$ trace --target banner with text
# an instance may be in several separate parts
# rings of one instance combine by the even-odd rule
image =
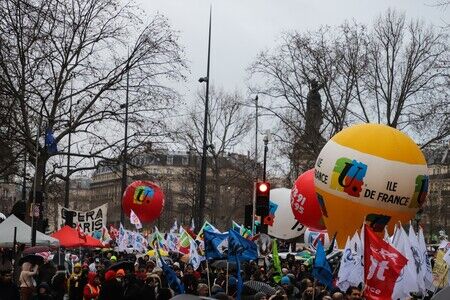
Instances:
[[[93,209],[88,211],[81,211],[71,210],[64,207],[58,204],[58,230],[66,224],[66,219],[72,217],[72,225],[75,229],[79,223],[84,232],[90,234],[97,230],[101,230],[107,223],[107,209],[108,205],[106,203]]]

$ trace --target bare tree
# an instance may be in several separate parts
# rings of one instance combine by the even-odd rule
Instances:
[[[52,160],[51,177],[65,179],[68,174],[64,175],[60,156],[67,154],[65,145],[69,132],[74,135],[75,142],[73,148],[74,165],[71,172],[94,168],[98,159],[108,159],[123,148],[122,134],[116,134],[121,130],[125,111],[121,106],[124,97],[125,75],[129,72],[132,97],[130,103],[130,125],[136,129],[132,135],[130,145],[139,144],[144,140],[162,134],[164,112],[172,106],[176,93],[162,84],[162,79],[180,79],[185,66],[176,35],[162,15],[153,16],[148,24],[144,25],[138,9],[129,3],[123,5],[118,0],[37,0],[5,0],[0,2],[0,96],[10,97],[13,103],[12,126],[15,130],[14,138],[10,140],[20,149],[25,149],[35,169],[36,182],[41,183],[44,177],[48,160]],[[59,152],[50,154],[42,144],[36,145],[36,134],[42,135],[44,129],[55,132],[55,140],[59,145]],[[41,191],[40,183],[35,190]],[[69,120],[69,109],[72,116]]]
[[[322,146],[319,142],[311,146],[305,145],[309,133],[305,126],[306,121],[308,84],[314,79],[321,83],[323,120],[320,133],[326,140],[347,126],[357,122],[369,122],[382,123],[405,131],[417,138],[423,146],[449,137],[449,116],[448,93],[449,89],[448,60],[448,37],[444,34],[418,20],[406,21],[405,16],[389,9],[369,28],[363,25],[346,22],[335,28],[324,27],[316,31],[304,33],[293,32],[284,34],[280,45],[272,51],[263,51],[249,68],[251,75],[250,85],[253,92],[266,95],[267,102],[262,105],[268,112],[279,120],[275,136],[281,147],[281,152],[291,163],[289,178],[293,181],[299,173],[312,165]]]
[[[362,118],[350,109],[350,102],[357,101],[360,94],[360,83],[358,79],[366,63],[365,45],[366,41],[365,27],[346,23],[337,29],[325,27],[314,32],[300,33],[296,32],[284,34],[280,46],[271,52],[267,51],[261,52],[249,69],[252,75],[251,89],[255,92],[269,97],[270,101],[262,106],[279,120],[278,129],[275,136],[281,146],[281,150],[291,161],[290,178],[294,179],[299,173],[312,165],[313,159],[319,152],[321,148],[321,143],[307,143],[308,137],[311,133],[305,127],[307,119],[307,97],[311,81],[316,80],[321,83],[323,98],[323,123],[320,130],[320,135],[326,139],[342,129],[353,118]],[[256,85],[252,82],[263,82]]]
[[[373,121],[404,130],[419,130],[421,134],[421,143],[425,144],[445,138],[450,134],[448,120],[449,109],[447,96],[448,92],[448,66],[442,65],[443,60],[448,56],[449,52],[447,36],[436,31],[431,27],[418,20],[407,21],[404,15],[389,9],[385,14],[379,17],[373,27],[369,45],[369,61],[366,85],[374,109],[375,117]],[[446,106],[443,102],[447,102]]]
[[[251,199],[246,199],[246,194],[235,195],[240,201],[229,201],[233,198],[227,193],[227,189],[236,187],[236,175],[241,179],[240,184],[245,185],[247,189],[251,190],[251,175],[253,171],[253,165],[247,161],[246,156],[234,157],[229,156],[226,152],[232,152],[244,139],[251,128],[253,122],[247,115],[248,113],[242,103],[242,99],[237,93],[231,94],[212,88],[209,95],[208,128],[207,136],[208,150],[208,166],[211,171],[212,184],[207,184],[207,194],[209,206],[209,215],[212,222],[228,224],[231,213],[235,208],[236,204],[242,206]],[[196,95],[200,105],[196,106],[188,112],[188,117],[182,123],[178,136],[183,144],[197,152],[198,157],[202,152],[202,141],[204,120],[202,110],[198,107],[204,107],[205,99],[203,90]],[[241,169],[236,166],[245,162],[246,167]],[[248,185],[244,184],[249,180]]]

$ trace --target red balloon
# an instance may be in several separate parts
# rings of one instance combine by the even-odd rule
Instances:
[[[125,191],[122,200],[122,209],[126,215],[130,216],[131,209],[136,214],[142,223],[148,223],[153,221],[160,217],[164,206],[164,194],[159,186],[149,181],[135,181],[128,186]]]
[[[314,169],[310,169],[299,176],[296,181],[291,191],[291,207],[297,221],[306,226],[314,230],[325,230],[326,228],[322,219],[322,213],[315,190],[314,179]]]

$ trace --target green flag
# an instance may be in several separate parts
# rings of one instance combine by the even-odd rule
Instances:
[[[280,259],[278,254],[277,243],[276,239],[273,239],[272,254],[273,258],[273,262],[276,273],[277,274],[273,276],[274,281],[278,284],[281,280],[281,273],[282,275]]]

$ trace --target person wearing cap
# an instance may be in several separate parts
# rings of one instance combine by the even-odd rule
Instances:
[[[113,255],[114,256],[111,256],[110,260],[112,264],[116,263],[117,261],[117,257]]]
[[[291,279],[287,276],[286,275],[281,278],[280,284],[287,296],[287,299],[297,299],[296,295],[299,294],[299,290],[296,288],[294,286],[291,281]],[[293,289],[295,288],[296,290]]]
[[[68,290],[69,300],[82,300],[83,298],[83,287],[84,287],[82,275],[82,267],[80,263],[76,263],[74,266],[73,271],[68,281]]]

